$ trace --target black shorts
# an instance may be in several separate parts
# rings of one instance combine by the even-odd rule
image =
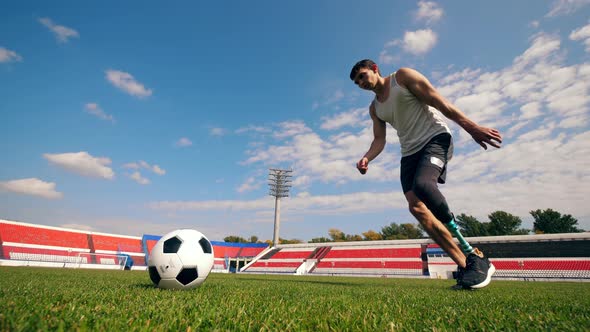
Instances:
[[[439,170],[440,174],[438,178],[438,183],[444,184],[446,179],[446,170],[447,162],[451,159],[453,151],[452,136],[448,133],[442,133],[435,136],[419,151],[409,156],[402,157],[401,162],[400,178],[404,194],[412,190],[414,180],[420,172],[423,167],[433,167]]]

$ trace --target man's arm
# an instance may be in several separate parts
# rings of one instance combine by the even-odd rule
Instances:
[[[475,141],[485,149],[487,149],[487,144],[499,148],[502,141],[502,137],[496,129],[483,127],[472,121],[455,106],[441,95],[432,85],[427,78],[417,71],[409,68],[401,68],[396,73],[396,79],[399,84],[407,89],[421,101],[435,108],[448,118],[454,121],[470,134]]]
[[[385,122],[380,119],[376,116],[376,112],[375,108],[374,103],[371,103],[370,110],[370,115],[373,122],[373,135],[374,137],[369,149],[357,164],[357,167],[361,173],[361,174],[365,174],[368,168],[368,163],[377,157],[383,150],[386,143],[386,126]]]

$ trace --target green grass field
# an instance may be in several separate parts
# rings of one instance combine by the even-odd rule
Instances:
[[[450,280],[281,276],[234,274],[212,274],[200,288],[187,291],[162,290],[153,287],[147,272],[15,267],[0,267],[0,331],[75,330],[120,331],[383,331],[435,331],[519,330],[590,331],[590,283],[495,281],[487,288],[476,291],[453,291],[448,288],[454,283]]]

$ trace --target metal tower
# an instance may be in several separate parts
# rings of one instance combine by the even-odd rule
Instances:
[[[269,195],[274,196],[275,198],[274,232],[273,237],[273,246],[276,247],[279,243],[279,236],[280,214],[280,198],[289,196],[289,190],[292,184],[291,180],[292,176],[292,170],[276,169],[269,169]]]

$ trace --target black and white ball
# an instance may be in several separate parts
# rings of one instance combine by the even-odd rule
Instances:
[[[200,285],[205,281],[213,267],[214,261],[213,247],[210,242],[203,234],[196,230],[190,229],[180,229],[169,233],[160,238],[150,253],[148,261],[148,269],[150,278],[157,287],[167,289],[188,289],[196,287]]]

